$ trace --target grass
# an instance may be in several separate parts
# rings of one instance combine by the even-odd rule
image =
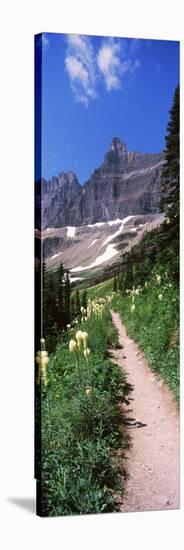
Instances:
[[[120,488],[119,478],[120,470],[116,456],[119,449],[126,449],[128,444],[127,436],[122,431],[123,413],[118,403],[125,401],[130,390],[122,370],[111,362],[108,356],[108,347],[117,346],[117,335],[112,325],[109,312],[105,307],[102,318],[94,315],[81,325],[77,325],[77,330],[81,329],[87,331],[89,335],[89,344],[91,352],[88,363],[85,358],[82,349],[78,355],[78,362],[75,353],[70,353],[68,347],[69,340],[74,337],[76,330],[71,330],[63,335],[63,340],[58,346],[55,353],[50,356],[48,372],[48,385],[43,389],[42,402],[42,450],[41,515],[46,516],[81,514],[108,512],[118,510],[118,501],[116,496]]]
[[[160,375],[170,387],[177,401],[179,401],[179,317],[179,295],[178,288],[172,280],[169,280],[167,274],[162,272],[160,282],[157,280],[158,270],[155,269],[150,280],[146,282],[147,287],[143,286],[140,290],[139,294],[128,294],[123,296],[117,295],[114,299],[113,306],[120,314],[124,323],[127,328],[129,336],[135,340],[144,352],[150,367]],[[135,306],[135,311],[130,310],[133,303]]]
[[[111,278],[106,281],[92,287],[91,287],[87,290],[88,296],[91,299],[97,299],[103,297],[104,299],[107,295],[112,293],[113,285],[113,278]]]

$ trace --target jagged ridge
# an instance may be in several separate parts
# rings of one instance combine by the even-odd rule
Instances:
[[[88,181],[82,187],[74,172],[62,173],[48,181],[43,179],[36,185],[36,227],[44,229],[48,227],[79,226],[102,221],[107,221],[133,214],[149,214],[158,212],[158,207],[160,191],[161,176],[164,160],[164,152],[152,154],[142,154],[138,152],[128,152],[125,144],[118,137],[114,137],[100,167],[94,171]],[[41,192],[42,194],[42,221],[39,215]]]

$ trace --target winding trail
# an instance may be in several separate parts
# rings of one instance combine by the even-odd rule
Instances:
[[[127,464],[128,478],[125,485],[125,492],[122,500],[121,511],[139,511],[169,509],[176,509],[180,507],[179,492],[179,415],[170,391],[149,368],[143,354],[135,342],[128,337],[125,328],[122,324],[119,314],[111,311],[112,320],[118,332],[120,343],[123,349],[110,350],[113,360],[124,369],[127,375],[127,380],[133,387],[130,403],[127,407],[127,414],[136,421],[131,421],[128,430],[131,437],[132,445],[127,455],[128,459]]]

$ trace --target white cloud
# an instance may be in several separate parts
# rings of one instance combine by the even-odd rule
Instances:
[[[65,67],[67,72],[70,79],[71,86],[76,100],[88,106],[90,99],[94,99],[96,96],[96,80],[95,59],[93,47],[89,38],[84,36],[74,35],[68,35],[67,40],[68,44],[67,51],[65,59]]]
[[[72,90],[76,101],[88,106],[89,102],[97,97],[97,87],[102,79],[108,92],[120,89],[124,83],[125,75],[133,75],[140,66],[140,61],[134,57],[139,47],[139,40],[135,39],[128,41],[115,38],[106,38],[100,43],[100,47],[94,49],[91,38],[86,36],[78,35],[67,35],[67,49],[65,59],[65,67],[69,77]]]
[[[136,38],[132,40],[129,46],[123,40],[121,43],[119,39],[107,38],[109,39],[105,39],[101,47],[98,52],[97,57],[97,62],[99,70],[103,76],[106,88],[108,91],[120,89],[123,83],[123,78],[125,74],[134,74],[140,65],[140,61],[138,59],[134,59],[134,54],[139,46],[139,42]]]
[[[103,75],[107,89],[108,90],[117,89],[121,87],[121,81],[120,76],[121,70],[120,47],[120,43],[115,41],[111,39],[107,39],[103,44],[98,53],[97,58],[97,62],[99,69]]]

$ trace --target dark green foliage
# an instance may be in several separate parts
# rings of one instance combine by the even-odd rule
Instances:
[[[70,318],[73,320],[75,318],[76,314],[76,302],[74,293],[72,293],[70,301]]]
[[[117,281],[116,277],[114,277],[113,290],[113,292],[117,292]]]
[[[56,345],[60,338],[61,331],[65,329],[67,324],[70,322],[70,281],[68,272],[63,269],[62,262],[58,269],[54,272],[46,270],[45,262],[43,262],[42,271],[43,290],[42,294],[43,310],[43,332],[42,337],[46,338],[46,347],[49,353],[55,349]]]
[[[66,319],[65,304],[65,300],[64,275],[64,271],[62,263],[61,262],[58,271],[58,284],[57,282],[58,290],[57,295],[58,315],[58,327],[61,331],[66,325]]]
[[[179,324],[179,298],[178,287],[168,273],[163,270],[163,266],[159,269],[158,265],[153,271],[151,278],[145,282],[147,286],[142,287],[138,295],[134,294],[134,303],[130,294],[122,297],[114,298],[113,306],[119,311],[131,337],[135,340],[144,351],[150,367],[159,373],[172,389],[177,400],[179,399],[179,332],[178,328]],[[156,273],[161,277],[160,284],[157,282]],[[133,302],[135,306],[135,311],[131,312],[131,306]],[[161,301],[158,297],[161,296]]]
[[[132,287],[134,284],[134,249],[133,249],[128,253],[126,254],[125,259],[125,275],[124,284],[126,288],[132,288]]]
[[[179,130],[179,85],[175,91],[172,109],[170,112],[170,120],[167,129],[168,133],[166,137],[165,158],[165,164],[162,176],[162,194],[160,204],[161,211],[165,213],[166,219],[162,226],[161,237],[160,257],[165,256],[165,260],[170,264],[172,270],[174,271],[176,280],[179,280],[179,173],[180,167]]]
[[[69,275],[68,269],[65,273],[65,277],[64,292],[64,299],[65,315],[65,319],[66,325],[70,323],[70,297],[71,291]]]
[[[91,351],[89,362],[84,358],[82,350],[79,354],[79,362],[77,366],[75,353],[70,353],[68,349],[68,340],[74,337],[73,331],[67,333],[66,342],[58,345],[56,352],[50,358],[48,373],[48,385],[42,403],[42,504],[41,515],[64,515],[109,512],[119,510],[115,495],[120,488],[118,476],[120,471],[115,454],[118,449],[126,449],[128,445],[127,434],[122,432],[123,414],[118,405],[119,401],[124,402],[127,398],[130,389],[126,382],[124,371],[112,363],[107,355],[107,346],[116,345],[117,339],[116,332],[112,326],[110,315],[107,310],[102,319],[91,317],[85,324],[85,329],[89,335],[89,344]],[[86,396],[86,387],[92,388],[91,395]],[[84,330],[83,325],[78,327]]]
[[[79,319],[81,316],[81,308],[80,295],[79,291],[77,288],[76,295],[76,315]]]
[[[81,302],[82,308],[83,306],[86,310],[87,308],[87,293],[86,289],[85,289],[82,294],[81,298]]]

